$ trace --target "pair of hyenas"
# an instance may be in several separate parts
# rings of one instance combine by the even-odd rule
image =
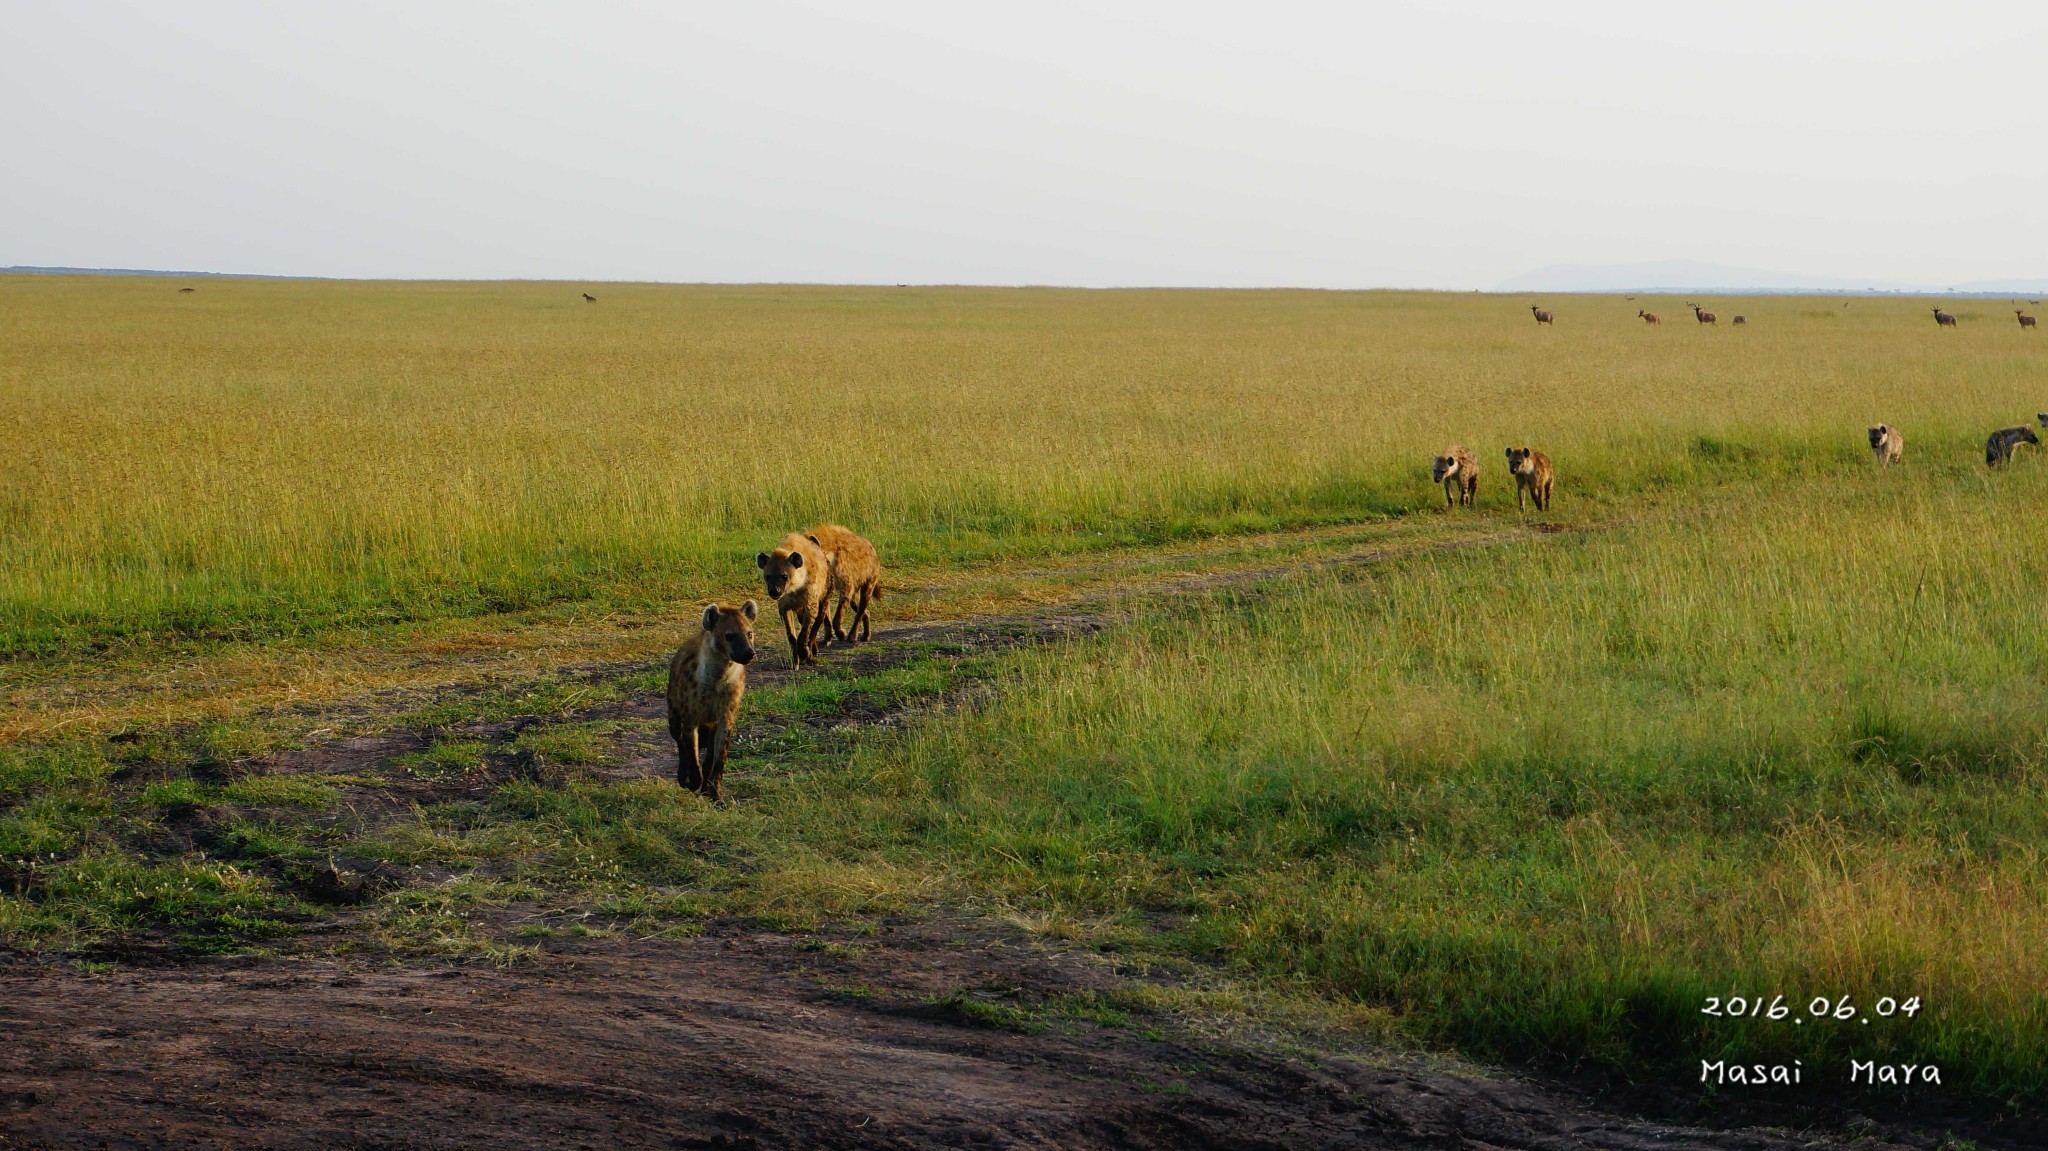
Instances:
[[[1985,458],[1987,466],[1995,468],[2009,463],[2015,449],[2022,444],[2039,444],[2040,440],[2034,431],[2025,424],[1997,430],[1986,439]],[[1900,463],[1903,457],[1903,435],[1889,424],[1879,424],[1867,428],[1868,440],[1877,462],[1882,466]],[[2036,418],[2044,427],[2048,427],[2048,413],[2039,413]]]
[[[756,554],[768,594],[776,600],[791,649],[793,666],[816,661],[820,638],[851,642],[870,638],[872,629],[868,614],[871,601],[880,595],[881,568],[875,548],[861,536],[837,524],[821,524],[807,533],[791,532],[775,550]],[[851,629],[842,626],[849,603],[854,611]],[[828,617],[826,609],[835,591],[839,602]]]
[[[1550,504],[1554,479],[1553,465],[1547,455],[1530,447],[1508,448],[1505,454],[1509,471],[1515,480],[1518,510],[1523,508],[1525,494],[1532,500],[1539,511],[1546,510]],[[1478,466],[1476,457],[1463,446],[1454,446],[1434,459],[1433,476],[1444,487],[1448,508],[1460,505],[1476,505]]]
[[[752,598],[737,607],[713,603],[704,609],[699,630],[671,659],[666,695],[669,729],[678,749],[677,783],[717,802],[729,744],[745,688],[746,667],[754,659],[753,626],[760,607]],[[827,524],[806,533],[791,533],[776,550],[756,555],[768,589],[780,610],[796,666],[815,659],[818,636],[828,628],[835,639],[871,638],[869,604],[880,595],[880,564],[872,544],[846,528]],[[828,617],[825,608],[834,589],[840,595],[837,613]],[[854,607],[853,627],[842,630],[842,619],[849,602]]]

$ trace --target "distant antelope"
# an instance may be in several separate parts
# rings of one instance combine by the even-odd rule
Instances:
[[[1548,325],[1553,323],[1553,316],[1551,312],[1532,305],[1531,310],[1535,320],[1539,324],[1543,324]]]
[[[586,292],[581,294],[584,301],[591,303],[597,302],[597,298]]]
[[[191,293],[196,291],[196,288],[188,286],[178,288],[179,293]],[[2027,323],[2031,323],[2030,319]]]
[[[1939,327],[1948,328],[1957,327],[1957,318],[1953,315],[1943,311],[1936,305],[1932,310],[1935,319]]]
[[[1638,316],[1643,319],[1646,325],[1657,325],[1661,324],[1660,318],[1655,314],[1639,309]]]
[[[2031,330],[2036,328],[2036,318],[2016,309],[2016,315],[2020,327],[2024,330]]]
[[[1698,304],[1692,305],[1698,322],[1703,325],[1717,324],[1717,319],[1715,313],[1704,311]]]
[[[1735,315],[1732,320],[1732,324],[1737,325],[1742,325],[1746,324],[1746,317],[1742,315]]]

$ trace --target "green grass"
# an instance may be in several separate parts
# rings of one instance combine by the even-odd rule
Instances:
[[[1990,477],[1961,468],[1805,482],[1584,538],[1432,557],[1355,578],[1300,578],[1144,619],[1099,638],[1026,658],[995,704],[866,750],[848,774],[892,786],[843,801],[1012,904],[1078,916],[1173,915],[1175,945],[1260,976],[1310,980],[1333,994],[1394,1008],[1416,1035],[1484,1056],[1683,1080],[1690,1060],[1798,1058],[1844,1080],[1848,1055],[1941,1065],[1947,1085],[1992,1098],[2042,1098],[2048,1076],[2048,753],[2048,559],[2011,530],[2048,514],[2041,474]],[[1706,997],[1761,994],[1806,1008],[1813,996],[1922,999],[1919,1017],[1862,1025],[1707,1019]]]
[[[84,956],[141,936],[201,951],[340,945],[518,958],[532,942],[569,934],[676,935],[734,913],[789,930],[963,903],[1149,962],[1212,962],[1253,988],[1307,990],[1386,1034],[1503,1060],[1685,1084],[1699,1059],[1801,1060],[1837,1080],[1848,1056],[1940,1064],[1946,1090],[2017,1107],[2048,1099],[2048,556],[2030,540],[2048,516],[2048,459],[1985,471],[1982,434],[2035,412],[2043,346],[1987,321],[1938,333],[1913,301],[1744,300],[1745,330],[1644,329],[1614,300],[1563,301],[1557,331],[1534,329],[1518,301],[1422,294],[910,291],[620,287],[589,309],[545,285],[223,284],[181,301],[159,282],[0,279],[0,450],[19,463],[0,479],[0,641],[20,665],[62,651],[61,680],[122,636],[289,638],[315,652],[325,629],[572,600],[629,618],[753,583],[748,554],[787,528],[829,515],[867,529],[898,574],[1239,528],[1441,513],[1424,462],[1455,440],[1486,461],[1480,512],[1507,527],[1499,448],[1530,441],[1558,459],[1560,532],[1133,605],[1107,632],[1040,651],[966,658],[932,646],[889,670],[857,674],[843,658],[747,698],[764,729],[737,750],[718,809],[660,779],[606,779],[641,727],[584,710],[659,693],[659,667],[586,670],[334,709],[236,710],[104,733],[80,724],[0,747],[0,945]],[[1920,998],[1923,1012],[1868,1025],[1704,1017],[1708,997],[1762,994],[1804,1013],[1811,998]],[[400,727],[425,743],[350,777],[261,772],[265,752]],[[960,994],[933,1005],[992,1028],[1127,1024],[1136,1002],[1013,1004]],[[341,914],[316,899],[324,867],[379,877],[342,943],[319,942]],[[1907,465],[1873,471],[1860,429],[1881,418],[1906,429]],[[910,708],[901,728],[841,732],[839,716]],[[509,747],[477,732],[519,719]]]
[[[2048,938],[2048,642],[2037,628],[2048,561],[2036,548],[1983,545],[2048,512],[2041,467],[1995,475],[1963,465],[1773,482],[1694,506],[1672,502],[1619,526],[1419,556],[1154,603],[1096,637],[1000,657],[925,654],[874,677],[838,665],[750,696],[750,710],[783,723],[734,763],[732,804],[712,809],[663,780],[515,779],[359,832],[322,824],[340,802],[300,777],[121,782],[123,762],[207,764],[214,748],[287,737],[242,725],[119,746],[70,739],[0,756],[0,849],[17,890],[0,894],[0,936],[21,947],[87,946],[127,932],[158,932],[200,949],[271,947],[320,918],[294,895],[299,868],[332,855],[456,877],[392,890],[365,910],[386,947],[506,955],[512,941],[585,933],[672,934],[710,915],[742,914],[790,931],[962,899],[1142,957],[1212,960],[1254,984],[1302,988],[1376,1012],[1383,1032],[1496,1059],[1686,1083],[1700,1058],[1801,1059],[1820,1069],[1878,1056],[1943,1066],[1946,1086],[1984,1101],[2041,1099],[2048,1047],[2040,938]],[[577,723],[567,709],[645,678],[629,668],[616,681],[521,685],[401,715],[464,722],[546,710],[514,743],[570,767],[604,764],[616,722]],[[1868,1025],[1706,1019],[1708,996],[1780,996],[1801,1016],[1812,997],[1921,999],[1921,1014]],[[836,733],[805,722],[861,696],[912,706],[979,682],[973,708],[927,713],[900,732]],[[999,1030],[1069,1018],[1123,1027],[1125,1015],[965,999],[940,1006]],[[415,780],[481,763],[482,744],[457,737],[393,761],[390,770]],[[498,933],[477,916],[512,905],[552,909],[540,925]],[[204,856],[149,847],[161,828],[202,827]]]

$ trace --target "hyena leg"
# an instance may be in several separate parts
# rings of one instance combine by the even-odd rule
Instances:
[[[800,612],[791,612],[785,611],[782,615],[786,636],[791,650],[792,668],[800,668],[805,661],[805,645],[809,622],[808,616]],[[792,623],[793,617],[797,622],[795,627]]]
[[[860,590],[853,627],[860,641],[871,639],[872,630],[869,618],[869,607],[872,597],[872,585],[864,585]]]
[[[686,728],[679,713],[671,709],[669,713],[669,725],[671,734],[677,745],[677,783],[687,790],[698,790],[701,784],[696,728],[692,727]]]
[[[718,787],[722,770],[722,729],[713,725],[705,725],[697,728],[695,734],[701,767],[699,791],[715,801],[718,796]]]
[[[825,605],[821,600],[814,615],[811,609],[806,608],[800,617],[802,622],[802,642],[806,657],[811,662],[816,663],[818,648],[818,636],[827,623],[824,613]]]
[[[831,627],[833,642],[851,642],[851,637],[841,626],[851,594],[851,589],[841,588],[838,601],[831,618]],[[856,625],[858,619],[856,613]]]

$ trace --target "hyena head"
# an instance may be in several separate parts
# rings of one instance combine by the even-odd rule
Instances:
[[[1457,473],[1460,465],[1457,457],[1450,455],[1443,455],[1435,458],[1433,466],[1433,475],[1436,482],[1441,483]]]
[[[1513,474],[1523,474],[1533,472],[1532,449],[1527,447],[1507,449],[1505,453],[1509,472]]]
[[[2037,420],[2043,428],[2048,428],[2048,413],[2037,413]]]
[[[1874,449],[1882,447],[1891,430],[1888,425],[1880,424],[1881,425],[1870,426],[1867,430],[1870,446]]]
[[[702,627],[722,654],[734,663],[746,665],[754,658],[753,623],[758,613],[757,601],[749,599],[738,607],[717,604],[707,605],[702,618]]]
[[[771,598],[779,598],[785,594],[806,587],[813,573],[808,569],[803,552],[788,548],[778,548],[771,552],[757,553],[757,566],[762,570],[766,592]]]
[[[2035,432],[2030,428],[2022,426],[2017,429],[2020,434],[2015,438],[2030,444],[2034,444],[2038,445],[2041,442]]]

